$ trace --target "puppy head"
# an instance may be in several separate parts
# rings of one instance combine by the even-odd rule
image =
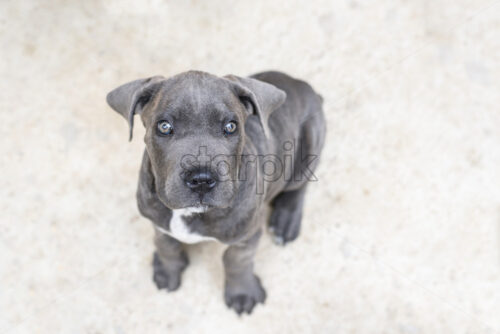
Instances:
[[[130,127],[130,140],[132,136],[134,115],[139,114],[146,129],[145,139],[146,149],[152,164],[152,168],[155,179],[155,189],[161,201],[171,209],[200,206],[224,208],[230,206],[238,186],[238,177],[245,138],[245,122],[250,115],[255,115],[259,118],[264,136],[269,136],[267,120],[271,112],[280,106],[286,98],[286,94],[274,86],[254,79],[229,76],[223,78],[197,71],[191,71],[179,74],[169,79],[159,76],[132,81],[116,88],[107,95],[107,102],[116,111],[126,118]]]

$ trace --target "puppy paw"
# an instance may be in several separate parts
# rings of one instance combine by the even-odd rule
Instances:
[[[181,281],[181,276],[182,272],[187,266],[189,262],[185,253],[182,253],[181,260],[181,265],[173,268],[168,268],[163,265],[157,253],[155,251],[152,264],[153,268],[153,279],[158,289],[165,289],[169,292],[175,291],[180,287]]]
[[[278,245],[284,245],[294,240],[298,237],[300,231],[302,216],[302,209],[297,209],[295,210],[284,207],[275,207],[272,213],[269,224],[269,230],[273,237],[274,243]]]
[[[239,316],[244,312],[251,314],[256,304],[260,303],[264,304],[266,297],[266,293],[261,284],[260,280],[256,275],[252,275],[248,280],[241,280],[230,282],[226,282],[225,291],[225,302],[228,307],[234,309]]]

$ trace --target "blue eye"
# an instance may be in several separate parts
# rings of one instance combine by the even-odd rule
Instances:
[[[157,128],[158,132],[162,135],[167,135],[172,134],[173,130],[173,127],[171,123],[165,120],[164,120],[157,122]]]
[[[230,121],[224,125],[224,133],[227,134],[232,134],[236,131],[237,127],[236,122],[232,121]]]

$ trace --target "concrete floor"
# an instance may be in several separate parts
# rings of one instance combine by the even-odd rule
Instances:
[[[459,333],[497,333],[500,329],[500,2],[491,0],[393,1],[159,1],[58,1],[0,1],[0,166],[0,333]],[[127,143],[127,124],[105,104],[105,93],[128,80],[159,74],[168,76],[193,68],[221,75],[231,73],[244,75],[269,68],[282,70],[308,81],[324,96],[329,132],[317,183],[311,185],[300,239],[283,249],[272,244],[268,235],[263,237],[255,265],[269,296],[265,306],[259,306],[252,316],[238,318],[222,301],[222,246],[210,242],[189,249],[191,261],[180,290],[171,294],[157,291],[151,280],[152,225],[138,214],[134,197],[143,143],[141,126],[136,126],[134,142]]]

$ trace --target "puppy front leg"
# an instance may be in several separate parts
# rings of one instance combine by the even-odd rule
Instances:
[[[169,236],[160,232],[155,229],[155,239],[156,251],[153,258],[153,279],[159,289],[166,289],[170,292],[178,289],[180,285],[182,272],[187,266],[189,262],[188,258],[180,242]]]
[[[266,293],[261,284],[260,280],[253,272],[253,260],[261,234],[260,230],[249,239],[239,244],[229,246],[224,253],[223,258],[225,273],[225,290],[224,292],[225,302],[227,306],[234,309],[239,315],[243,312],[250,314],[257,303],[264,303],[266,298]]]

